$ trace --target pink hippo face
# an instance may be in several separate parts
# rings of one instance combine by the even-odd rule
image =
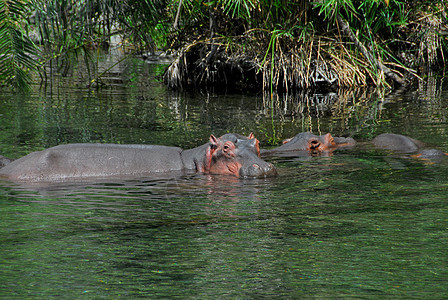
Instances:
[[[259,156],[260,150],[258,141],[252,134],[246,137],[236,134],[226,134],[219,138],[217,138],[212,135],[210,137],[210,146],[206,154],[206,163],[205,170],[212,174],[229,175],[243,178],[250,177],[260,178],[261,177],[271,177],[277,175],[277,171],[273,165],[263,160]]]

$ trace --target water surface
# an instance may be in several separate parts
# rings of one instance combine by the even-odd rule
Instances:
[[[278,167],[278,178],[241,180],[230,177],[188,173],[162,174],[144,178],[108,179],[92,182],[37,184],[0,183],[0,297],[5,298],[248,298],[416,298],[445,299],[448,286],[447,249],[448,243],[447,160],[425,161],[375,150],[365,144],[355,148],[336,152],[330,157],[273,157],[268,159]],[[57,81],[51,89],[39,90],[28,96],[3,93],[0,100],[0,154],[17,158],[30,152],[63,143],[89,142],[160,144],[190,148],[205,143],[210,134],[220,135],[227,132],[254,133],[265,146],[302,131],[351,136],[364,143],[383,131],[406,134],[447,152],[447,112],[448,88],[440,81],[429,82],[408,90],[389,94],[373,91],[356,91],[325,94],[304,94],[271,98],[260,95],[219,95],[211,92],[177,93],[165,89],[154,77],[161,72],[159,67],[136,60],[121,67],[112,84],[91,91],[76,82],[63,84]]]

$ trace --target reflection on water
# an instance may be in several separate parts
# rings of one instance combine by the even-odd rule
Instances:
[[[101,181],[30,185],[0,182],[0,298],[213,298],[398,298],[437,299],[444,298],[448,289],[448,271],[445,251],[448,245],[448,205],[446,200],[448,160],[424,161],[377,151],[362,143],[363,147],[336,151],[329,157],[269,157],[280,173],[277,178],[242,180],[232,177],[185,173],[121,179],[111,178]],[[448,92],[441,81],[423,83],[414,90],[391,93],[372,91],[344,91],[326,94],[301,94],[282,96],[219,95],[203,92],[194,94],[167,92],[153,77],[160,69],[134,61],[111,77],[123,79],[97,90],[88,90],[69,80],[55,81],[55,86],[28,96],[3,93],[0,98],[0,154],[17,158],[27,153],[61,143],[94,142],[161,144],[190,148],[203,144],[211,133],[218,135],[228,132],[255,133],[263,145],[308,130],[321,134],[328,132],[366,142],[383,131],[410,135],[446,152],[448,148],[447,106]]]
[[[185,297],[189,298],[330,297],[392,297],[439,298],[445,296],[447,285],[446,255],[447,213],[446,193],[448,164],[444,162],[439,165],[430,165],[409,158],[376,156],[364,151],[351,152],[346,151],[328,158],[272,158],[279,168],[280,178],[270,179],[241,180],[231,177],[194,174],[163,178],[115,180],[94,183],[60,184],[44,187],[22,187],[4,183],[0,191],[2,262],[0,295],[9,297],[62,296],[70,298],[89,297]]]

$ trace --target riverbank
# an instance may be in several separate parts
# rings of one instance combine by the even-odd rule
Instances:
[[[179,52],[178,58],[170,65],[164,76],[165,83],[172,88],[223,87],[240,90],[273,90],[290,92],[297,89],[375,86],[394,88],[407,85],[428,76],[445,73],[445,58],[448,50],[447,43],[448,30],[446,19],[446,5],[442,3],[423,4],[408,3],[397,1],[346,1],[332,6],[327,0],[318,4],[302,3],[283,9],[292,14],[283,16],[282,22],[267,24],[261,17],[272,16],[270,11],[248,11],[253,18],[243,17],[236,19],[225,13],[225,6],[210,8],[209,17],[209,26],[187,27],[176,33],[176,48]],[[188,36],[188,41],[178,40],[179,36]]]
[[[62,3],[55,0],[47,3],[7,0],[15,10],[0,10],[0,27],[5,32],[0,39],[0,85],[13,87],[21,91],[29,91],[33,83],[45,84],[54,72],[67,76],[80,57],[84,59],[91,77],[86,85],[94,87],[105,73],[97,70],[92,52],[110,50],[117,46],[128,55],[122,59],[150,52],[150,60],[155,53],[179,53],[163,77],[165,84],[174,89],[213,87],[236,91],[263,91],[289,92],[306,89],[329,89],[374,86],[392,89],[405,86],[426,77],[445,75],[448,50],[447,4],[443,0],[429,1],[370,0],[264,1],[241,0],[204,2],[175,0],[158,2],[148,6],[146,2],[131,0],[115,2],[90,0],[74,6],[69,0]]]

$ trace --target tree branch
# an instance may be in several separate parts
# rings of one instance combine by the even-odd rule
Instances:
[[[180,0],[178,6],[178,8],[175,19],[173,26],[173,27],[176,31],[178,29],[178,25],[180,13],[182,5],[183,0]]]
[[[404,85],[405,83],[404,79],[389,69],[373,56],[361,42],[353,33],[350,29],[348,24],[337,14],[336,19],[338,25],[342,30],[344,34],[348,36],[365,57],[369,59],[379,69],[388,77],[400,85]]]

